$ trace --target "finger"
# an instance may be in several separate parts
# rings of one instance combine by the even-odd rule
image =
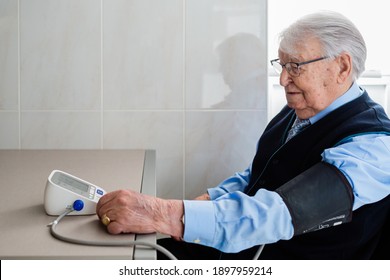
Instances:
[[[180,237],[174,236],[172,236],[170,237],[176,241],[180,242],[184,240]]]
[[[115,220],[117,219],[115,219],[113,214],[111,210],[110,212],[105,212],[105,213],[101,215],[100,222],[107,227],[112,223],[117,221]],[[108,217],[108,222],[107,220]]]
[[[101,197],[98,202],[96,206],[96,213],[98,214],[99,218],[104,214],[104,211],[102,211],[102,208],[115,198],[116,196],[115,192],[110,192]]]
[[[112,221],[107,227],[107,231],[111,234],[119,234],[123,232],[123,226],[119,223],[115,221]]]
[[[110,201],[116,197],[116,192],[118,191],[111,191],[113,192],[109,192],[103,195],[99,200],[97,204],[98,207],[99,205],[99,207]]]
[[[115,208],[113,203],[109,203],[114,200],[111,200],[101,206],[98,210],[97,208],[97,214],[100,219],[103,215],[107,215],[110,219],[111,221],[114,220],[115,220],[115,216],[114,212],[116,212],[114,208]]]

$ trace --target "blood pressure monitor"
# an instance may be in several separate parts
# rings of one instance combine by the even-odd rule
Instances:
[[[79,211],[70,213],[70,215],[87,215],[96,214],[96,205],[99,200],[105,193],[103,189],[77,177],[59,170],[53,170],[49,176],[47,182],[44,195],[44,206],[45,210],[48,215],[61,215],[64,211],[65,208],[70,208],[76,200],[80,200],[84,203],[84,207]]]

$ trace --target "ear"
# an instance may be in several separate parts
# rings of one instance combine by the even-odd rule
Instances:
[[[350,78],[352,71],[352,58],[350,54],[346,53],[342,53],[337,57],[338,67],[338,74],[337,81],[341,84],[348,80]]]

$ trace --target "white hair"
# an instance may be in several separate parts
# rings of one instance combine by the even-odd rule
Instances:
[[[352,62],[353,66],[352,71],[352,78],[355,80],[362,74],[365,69],[366,54],[367,52],[364,39],[359,31],[353,23],[347,18],[339,13],[328,11],[321,11],[321,12],[310,14],[301,18],[284,30],[280,35],[280,50],[288,50],[308,39],[313,37],[319,40],[319,41],[322,46],[323,56],[330,58],[334,58],[344,52],[350,54],[352,58]]]

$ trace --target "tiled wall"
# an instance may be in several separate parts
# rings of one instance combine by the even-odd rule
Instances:
[[[0,149],[157,149],[157,168],[158,196],[188,199],[200,194],[234,172],[246,168],[253,156],[258,138],[267,122],[266,97],[266,0],[18,0],[0,0]]]

